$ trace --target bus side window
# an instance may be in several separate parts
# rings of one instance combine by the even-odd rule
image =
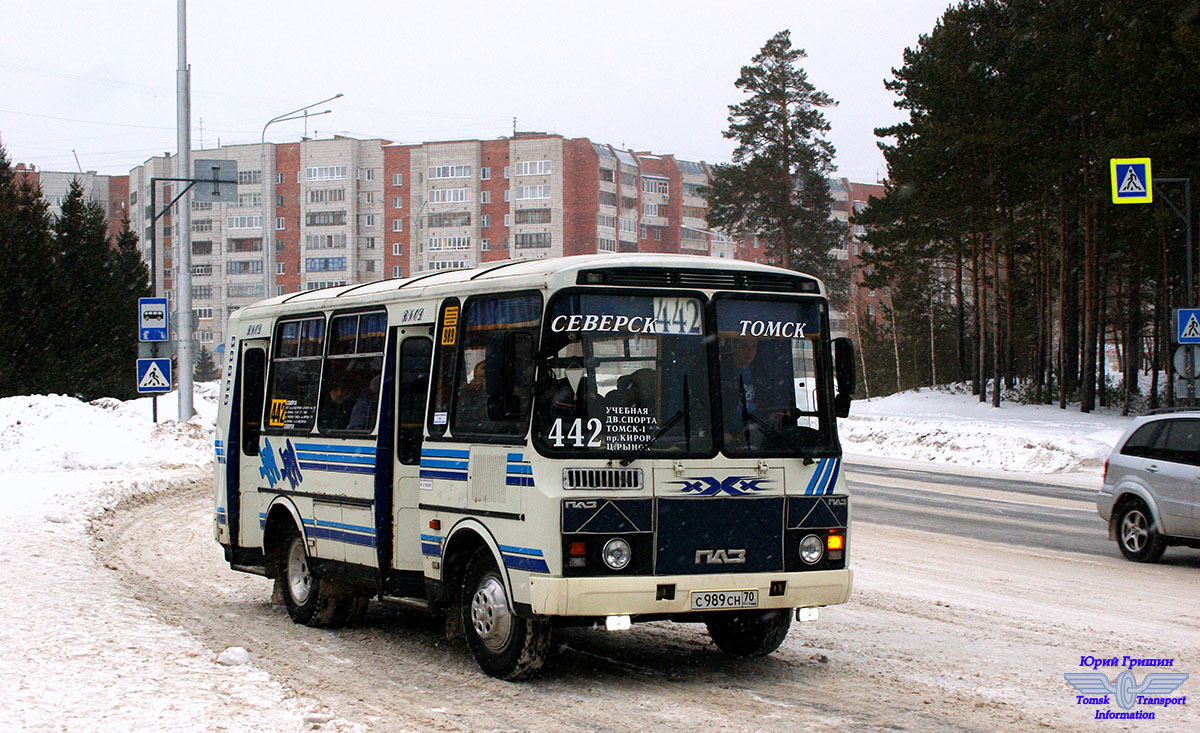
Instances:
[[[414,465],[419,463],[423,431],[423,423],[429,379],[432,350],[432,340],[424,337],[411,337],[404,340],[400,347],[397,401],[397,458],[403,464]]]
[[[261,348],[249,348],[243,353],[242,373],[240,377],[242,381],[242,430],[242,454],[252,456],[258,454],[263,412],[263,402],[265,391],[265,351]]]

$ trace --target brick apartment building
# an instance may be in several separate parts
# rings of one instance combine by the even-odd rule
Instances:
[[[78,179],[83,186],[85,199],[101,204],[108,219],[108,234],[114,241],[121,228],[121,221],[127,214],[129,176],[117,176],[99,175],[95,171],[81,172],[52,172],[39,170],[34,166],[18,163],[13,168],[18,177],[31,180],[41,187],[42,194],[48,203],[51,215],[56,218],[61,212],[61,204],[67,193],[71,181]]]

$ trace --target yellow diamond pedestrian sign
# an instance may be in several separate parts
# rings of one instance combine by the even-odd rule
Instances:
[[[1114,204],[1145,203],[1152,203],[1151,158],[1110,159],[1112,198]]]

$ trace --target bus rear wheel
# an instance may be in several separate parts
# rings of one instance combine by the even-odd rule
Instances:
[[[723,652],[731,656],[745,658],[766,656],[775,651],[782,643],[791,626],[791,609],[772,609],[756,611],[734,611],[713,613],[705,621],[710,637]]]
[[[515,614],[507,597],[503,578],[487,548],[479,548],[470,561],[465,574],[460,605],[464,631],[469,648],[480,667],[491,676],[508,680],[526,679],[538,673],[549,653],[551,631],[549,623],[543,620],[527,619]]]
[[[306,551],[304,539],[294,529],[282,543],[278,567],[281,575],[284,603],[290,617],[296,623],[314,627],[333,627],[361,621],[366,611],[367,597],[353,594],[331,582],[320,578],[315,574]]]

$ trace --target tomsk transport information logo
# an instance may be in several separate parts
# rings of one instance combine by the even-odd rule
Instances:
[[[1105,658],[1081,656],[1080,667],[1089,667],[1095,670],[1102,667],[1125,667],[1111,682],[1106,674],[1096,672],[1066,673],[1063,677],[1082,694],[1076,695],[1076,705],[1110,706],[1115,703],[1123,712],[1097,708],[1094,716],[1098,720],[1156,719],[1156,710],[1134,710],[1134,706],[1158,708],[1187,705],[1186,696],[1169,696],[1190,677],[1187,673],[1159,672],[1147,673],[1139,685],[1133,671],[1134,667],[1173,667],[1174,658],[1133,658],[1128,656]]]

